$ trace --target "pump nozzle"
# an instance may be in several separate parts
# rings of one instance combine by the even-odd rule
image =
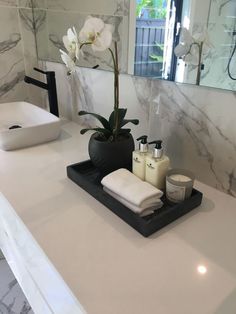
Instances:
[[[141,139],[141,144],[147,144],[147,138],[149,138],[145,135],[142,136],[138,138],[137,137],[137,141],[140,141]]]
[[[148,144],[155,144],[155,146],[153,150],[153,157],[156,158],[161,158],[163,154],[162,141],[160,140],[155,140],[157,141],[153,141]]]
[[[148,144],[156,144],[155,148],[160,149],[162,148],[162,141],[160,140],[155,140],[157,141],[153,141]]]
[[[145,135],[142,136],[137,139],[137,141],[141,141],[139,144],[139,151],[143,153],[147,153],[148,151],[148,147],[147,138],[149,138]]]

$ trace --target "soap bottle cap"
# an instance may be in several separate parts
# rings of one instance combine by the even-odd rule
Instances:
[[[143,153],[149,152],[148,151],[148,147],[147,136],[145,135],[142,136],[137,139],[137,141],[140,141],[139,146],[139,151]]]
[[[160,140],[155,140],[157,141],[153,141],[148,144],[155,144],[155,146],[153,150],[152,157],[155,158],[161,158],[163,155],[162,141]]]

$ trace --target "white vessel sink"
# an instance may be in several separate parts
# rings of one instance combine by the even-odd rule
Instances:
[[[13,150],[47,142],[51,141],[55,139],[59,136],[60,132],[60,119],[47,111],[27,102],[14,102],[10,103],[4,103],[0,104],[0,148],[4,150]]]

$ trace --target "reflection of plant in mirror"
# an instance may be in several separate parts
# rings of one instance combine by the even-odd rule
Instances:
[[[81,130],[81,134],[85,133],[89,130],[97,131],[100,135],[101,140],[107,140],[113,142],[130,133],[131,129],[121,129],[128,123],[132,123],[136,125],[140,122],[136,119],[128,120],[124,118],[128,109],[119,108],[119,73],[118,56],[117,41],[114,42],[114,51],[110,48],[112,41],[112,36],[113,26],[109,24],[105,24],[101,19],[89,16],[86,21],[78,36],[74,27],[68,29],[67,36],[63,36],[63,42],[67,52],[60,50],[62,59],[68,69],[68,75],[76,71],[76,63],[83,54],[82,49],[85,46],[90,46],[94,52],[108,50],[110,53],[112,58],[114,75],[114,105],[113,110],[108,120],[100,115],[93,113],[83,111],[79,111],[79,115],[91,115],[100,121],[103,127],[99,127]]]
[[[167,5],[167,1],[165,0],[136,0],[136,16],[140,18],[142,18],[145,10],[147,13],[147,18],[165,19],[166,18],[167,8],[166,10]]]
[[[176,56],[180,58],[182,58],[185,63],[190,64],[197,66],[197,72],[196,85],[200,84],[201,75],[201,71],[203,67],[202,60],[203,62],[203,57],[206,57],[209,53],[212,47],[212,45],[210,42],[208,33],[206,29],[205,28],[202,32],[198,32],[192,35],[190,33],[185,27],[181,31],[179,43],[175,48],[174,51]]]

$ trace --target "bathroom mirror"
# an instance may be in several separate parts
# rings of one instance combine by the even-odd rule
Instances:
[[[48,61],[61,62],[59,48],[63,48],[62,37],[70,26],[74,26],[79,31],[83,25],[88,14],[102,18],[107,23],[113,24],[115,28],[113,36],[118,43],[121,72],[145,77],[154,78],[231,90],[236,91],[236,0],[95,0],[46,0],[34,1],[33,13],[38,55],[39,59]],[[95,55],[88,47],[84,51],[84,57],[80,60],[79,65],[85,67],[92,67],[99,65],[100,70],[111,70],[112,64],[109,53],[103,52]],[[189,31],[183,34],[183,28]]]

